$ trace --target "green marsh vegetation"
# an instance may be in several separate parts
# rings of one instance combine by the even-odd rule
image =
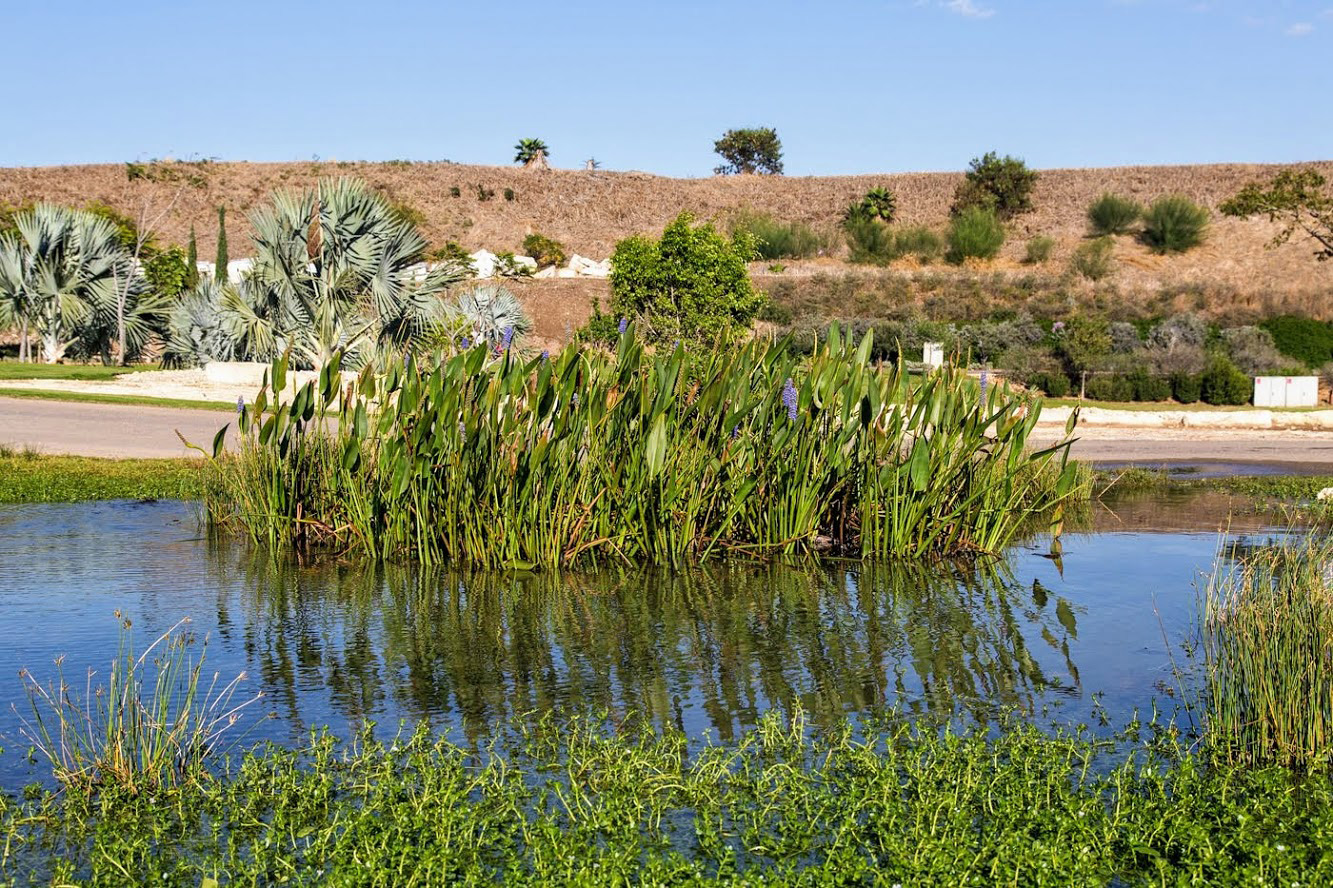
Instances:
[[[1333,536],[1316,533],[1234,554],[1226,565],[1219,563],[1205,589],[1200,639],[1207,676],[1206,736],[1211,754],[1225,761],[1245,765],[1273,763],[1304,768],[1326,768],[1333,753]]]
[[[35,451],[0,445],[0,503],[68,502],[113,499],[198,499],[204,491],[204,465],[199,459],[106,459],[89,457],[43,454]]]
[[[268,747],[233,761],[214,781],[195,781],[153,796],[107,788],[96,794],[75,790],[0,803],[0,829],[6,838],[0,877],[31,883],[161,884],[242,883],[433,885],[446,883],[543,885],[666,884],[739,885],[912,884],[989,885],[1326,884],[1333,875],[1325,837],[1333,822],[1333,786],[1280,768],[1207,768],[1186,750],[1169,723],[1132,724],[1121,739],[1122,765],[1098,766],[1113,744],[1079,733],[1046,734],[1017,722],[999,731],[936,729],[885,718],[864,726],[812,733],[800,717],[771,713],[735,743],[692,746],[678,731],[651,732],[629,720],[548,722],[476,749],[435,737],[425,728],[378,741],[365,734],[346,744],[318,732],[295,749]]]
[[[237,692],[246,678],[244,673],[225,682],[217,672],[209,676],[204,670],[206,638],[195,657],[193,636],[184,628],[189,620],[183,620],[137,651],[130,621],[117,612],[121,624],[120,647],[103,684],[90,670],[83,689],[66,681],[60,659],[56,663],[56,678],[46,685],[26,670],[20,672],[29,700],[30,719],[24,718],[21,733],[32,746],[32,753],[48,762],[57,781],[66,788],[90,791],[106,785],[131,794],[156,792],[206,776],[206,763],[240,739],[232,730],[259,696],[237,699]]]
[[[429,564],[456,562],[486,567],[522,567],[615,562],[677,563],[726,555],[781,558],[828,552],[861,557],[929,557],[998,554],[1023,529],[1039,518],[1058,531],[1064,505],[1086,495],[1085,478],[1064,444],[1032,453],[1026,448],[1041,406],[998,385],[985,388],[950,370],[913,382],[901,366],[882,367],[871,361],[872,336],[854,342],[834,328],[808,359],[799,359],[782,343],[749,342],[733,346],[647,350],[630,327],[620,334],[614,353],[572,344],[556,355],[525,358],[502,343],[478,343],[418,364],[411,356],[362,373],[355,386],[343,389],[336,359],[286,403],[262,391],[240,416],[242,443],[234,455],[215,445],[206,498],[212,519],[268,546],[353,552],[379,559],[407,557]],[[271,367],[274,390],[285,385],[285,358]],[[311,420],[327,407],[339,410],[337,424]]]

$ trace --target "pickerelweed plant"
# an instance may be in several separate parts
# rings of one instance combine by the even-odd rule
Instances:
[[[320,548],[433,563],[452,561],[490,567],[527,567],[616,560],[673,564],[731,553],[774,558],[824,552],[863,557],[929,557],[997,553],[1037,516],[1058,534],[1065,506],[1088,491],[1079,467],[1068,459],[1068,441],[1033,452],[1027,448],[1041,405],[1000,385],[980,388],[962,373],[947,368],[915,380],[901,367],[872,363],[870,335],[855,343],[835,327],[810,358],[797,358],[781,343],[754,341],[735,346],[646,350],[630,325],[611,351],[570,345],[556,355],[529,358],[490,342],[427,359],[395,358],[343,389],[337,359],[285,401],[286,360],[275,361],[264,388],[240,416],[240,449],[225,454],[218,434],[207,497],[211,519],[274,547]]]

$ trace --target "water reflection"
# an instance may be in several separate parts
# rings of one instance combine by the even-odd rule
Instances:
[[[220,580],[241,574],[239,606],[231,595],[219,595],[217,621],[223,637],[241,636],[246,658],[260,676],[279,714],[294,726],[308,724],[310,692],[325,688],[329,706],[352,724],[390,714],[460,726],[474,739],[513,717],[535,712],[589,708],[636,714],[695,733],[705,728],[724,739],[735,735],[774,705],[801,706],[818,723],[891,703],[913,711],[966,712],[981,718],[1001,705],[1032,708],[1043,693],[1080,693],[1079,673],[1070,653],[1079,608],[1036,582],[1017,583],[1004,563],[979,571],[891,565],[836,565],[817,568],[743,564],[678,571],[618,570],[573,574],[509,574],[419,571],[411,568],[279,564],[224,544],[210,550]]]

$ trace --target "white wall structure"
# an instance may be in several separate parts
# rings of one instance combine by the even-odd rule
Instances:
[[[1262,376],[1255,378],[1254,405],[1261,407],[1313,407],[1318,405],[1318,377],[1284,377]]]
[[[927,342],[923,344],[923,364],[928,368],[937,368],[943,365],[944,359],[943,344],[935,342]]]

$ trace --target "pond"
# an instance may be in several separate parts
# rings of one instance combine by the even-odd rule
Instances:
[[[1122,722],[1177,691],[1173,662],[1194,616],[1197,585],[1218,554],[1217,503],[1152,499],[1104,511],[1088,532],[1065,535],[1061,559],[1050,558],[1049,539],[1034,539],[983,570],[834,561],[808,567],[738,563],[679,571],[619,568],[577,573],[424,572],[404,567],[370,568],[347,563],[278,564],[234,541],[209,538],[196,503],[120,502],[20,506],[0,509],[0,748],[0,785],[13,789],[41,773],[26,760],[20,718],[29,714],[19,669],[48,680],[61,656],[67,680],[81,687],[88,668],[104,673],[119,641],[118,610],[131,620],[140,645],[187,617],[200,640],[207,636],[207,663],[227,680],[244,670],[268,715],[252,736],[292,744],[319,726],[345,736],[370,720],[391,733],[400,721],[426,720],[459,742],[479,743],[496,729],[545,712],[606,711],[614,718],[633,713],[698,737],[733,738],[774,706],[803,708],[815,725],[888,707],[984,720],[1006,706],[1065,723]],[[1231,528],[1233,539],[1261,541],[1268,532],[1259,518]]]

